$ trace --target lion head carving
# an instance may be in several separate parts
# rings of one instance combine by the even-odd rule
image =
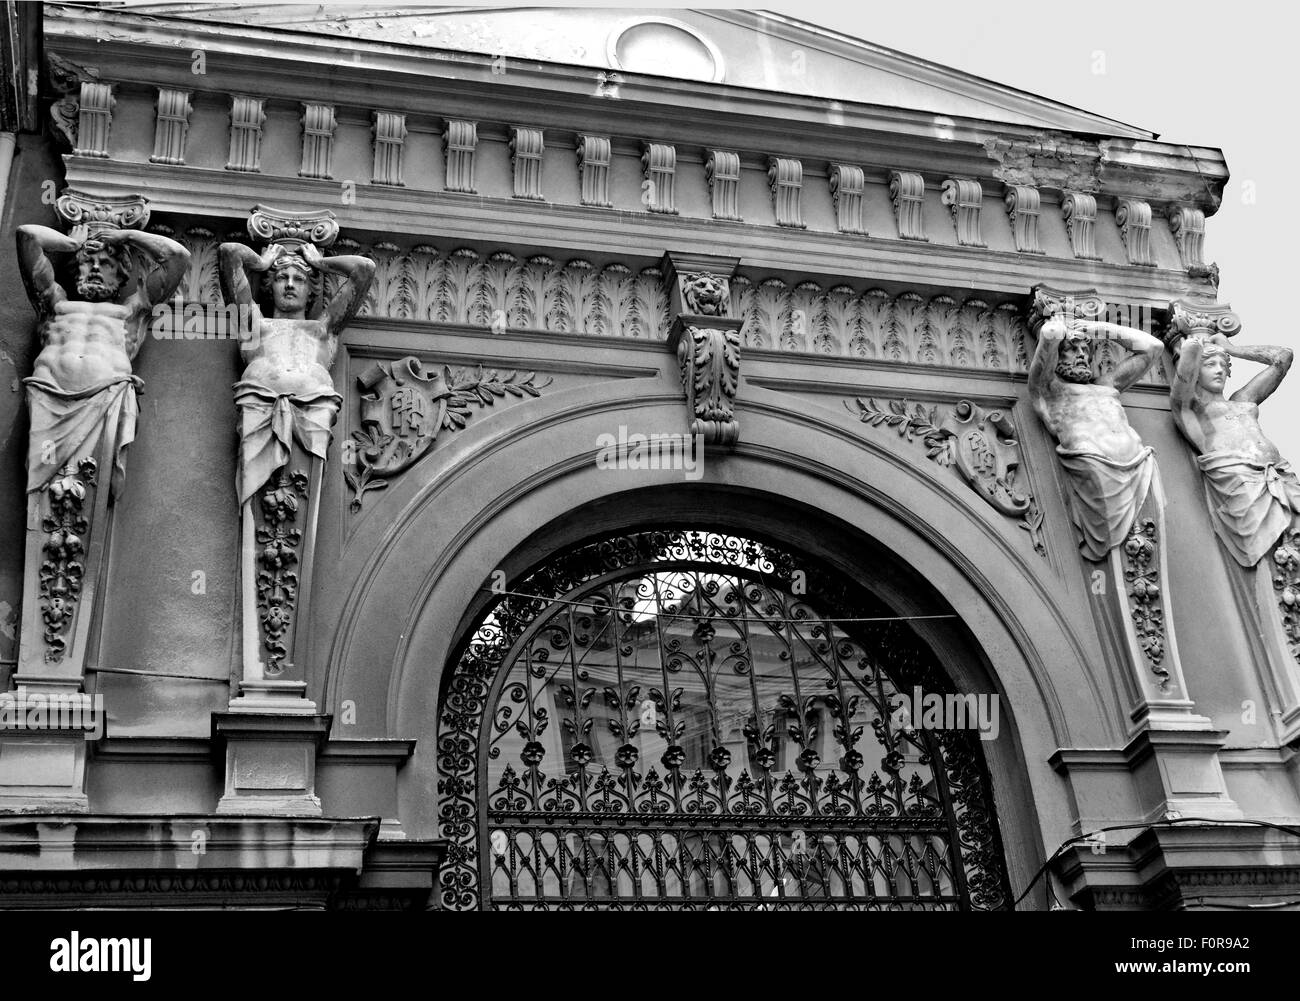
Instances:
[[[721,316],[727,312],[728,287],[726,280],[709,273],[701,272],[688,274],[682,277],[682,295],[687,311],[694,314],[710,316]]]

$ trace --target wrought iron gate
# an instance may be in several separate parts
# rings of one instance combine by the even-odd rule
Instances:
[[[913,729],[898,713],[899,690],[952,691],[930,650],[901,622],[844,622],[889,614],[872,596],[835,573],[772,544],[708,531],[638,531],[577,546],[528,575],[492,607],[468,641],[444,690],[438,742],[442,832],[452,843],[442,874],[442,903],[447,908],[898,909],[996,909],[1006,906],[1008,887],[979,739],[970,731]]]

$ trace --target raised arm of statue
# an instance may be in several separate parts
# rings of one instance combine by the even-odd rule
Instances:
[[[1197,333],[1193,333],[1184,338],[1178,347],[1177,360],[1173,383],[1171,387],[1171,400],[1176,413],[1191,406],[1199,379],[1204,350],[1204,337]]]
[[[1036,349],[1028,371],[1028,383],[1032,398],[1036,399],[1045,398],[1051,394],[1061,346],[1068,330],[1065,320],[1057,314],[1046,321],[1039,328]]]
[[[270,244],[261,256],[244,244],[230,242],[221,244],[218,252],[219,274],[223,296],[227,304],[238,304],[251,307],[255,305],[248,278],[248,271],[265,272],[284,249],[278,244]]]
[[[137,283],[137,289],[134,295],[140,307],[149,308],[172,297],[180,283],[190,262],[190,253],[177,242],[161,235],[133,230],[108,230],[95,235],[98,242],[108,248],[132,248],[140,252],[152,265]]]
[[[1266,364],[1266,368],[1230,397],[1231,401],[1260,404],[1276,391],[1289,369],[1293,360],[1293,351],[1288,347],[1252,345],[1237,346],[1225,338],[1225,346],[1229,356]]]
[[[1098,385],[1109,385],[1121,392],[1135,384],[1158,360],[1163,350],[1163,343],[1154,336],[1138,329],[1101,321],[1079,321],[1078,328],[1098,340],[1106,339],[1117,342],[1130,353],[1109,372],[1096,380]]]
[[[325,258],[314,245],[307,243],[302,248],[303,258],[313,267],[320,271],[342,275],[345,279],[328,304],[326,312],[327,327],[330,335],[338,335],[359,309],[375,273],[375,263],[366,257],[346,255]]]
[[[55,305],[67,299],[67,294],[55,279],[55,270],[47,254],[57,252],[74,253],[83,243],[84,233],[73,236],[63,234],[47,227],[29,224],[17,227],[17,254],[20,271],[30,300],[37,313],[42,317],[53,311]]]

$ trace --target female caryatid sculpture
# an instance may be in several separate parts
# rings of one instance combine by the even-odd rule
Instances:
[[[1283,739],[1291,741],[1300,733],[1300,479],[1259,425],[1259,405],[1277,390],[1292,364],[1293,352],[1287,347],[1238,345],[1229,339],[1240,331],[1240,321],[1227,305],[1184,300],[1171,303],[1167,339],[1176,357],[1176,373],[1171,390],[1171,405],[1176,425],[1197,453],[1211,525],[1225,550],[1242,569],[1231,576],[1243,615],[1253,620],[1266,648],[1266,659],[1273,681],[1269,691],[1279,700],[1275,712]],[[1233,358],[1261,363],[1265,367],[1232,395],[1224,396]]]
[[[1242,567],[1253,567],[1271,550],[1300,514],[1300,480],[1259,425],[1259,405],[1276,391],[1291,365],[1293,354],[1290,348],[1267,346],[1237,346],[1226,336],[1240,329],[1236,316],[1221,307],[1197,307],[1175,302],[1171,312],[1177,369],[1170,396],[1176,425],[1197,452],[1213,526],[1224,547]],[[1244,386],[1225,399],[1224,393],[1233,357],[1266,365]]]
[[[320,251],[336,239],[338,228],[332,213],[285,213],[257,206],[249,220],[250,235],[268,242],[261,254],[240,243],[222,243],[219,253],[221,283],[227,304],[239,306],[241,351],[246,367],[234,390],[239,413],[240,448],[236,485],[241,512],[241,552],[243,679],[237,704],[245,708],[311,712],[301,666],[294,668],[294,641],[308,596],[322,473],[341,399],[330,375],[339,335],[363,302],[374,273],[374,262],[359,256],[324,257]],[[258,278],[268,302],[258,304],[249,276]],[[338,276],[337,288],[327,296],[324,275]]]

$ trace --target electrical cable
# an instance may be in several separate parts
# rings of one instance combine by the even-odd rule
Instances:
[[[1168,818],[1141,824],[1116,825],[1098,828],[1086,834],[1073,837],[1061,843],[1037,871],[1024,890],[1012,903],[1013,910],[1030,893],[1037,882],[1048,870],[1052,864],[1069,845],[1092,840],[1097,833],[1128,830],[1145,830],[1149,828],[1165,826],[1171,827],[1183,824],[1197,824],[1222,827],[1253,826],[1277,830],[1300,839],[1300,828],[1264,821],[1246,819],[1229,821],[1198,817],[1181,817],[1179,818]]]

